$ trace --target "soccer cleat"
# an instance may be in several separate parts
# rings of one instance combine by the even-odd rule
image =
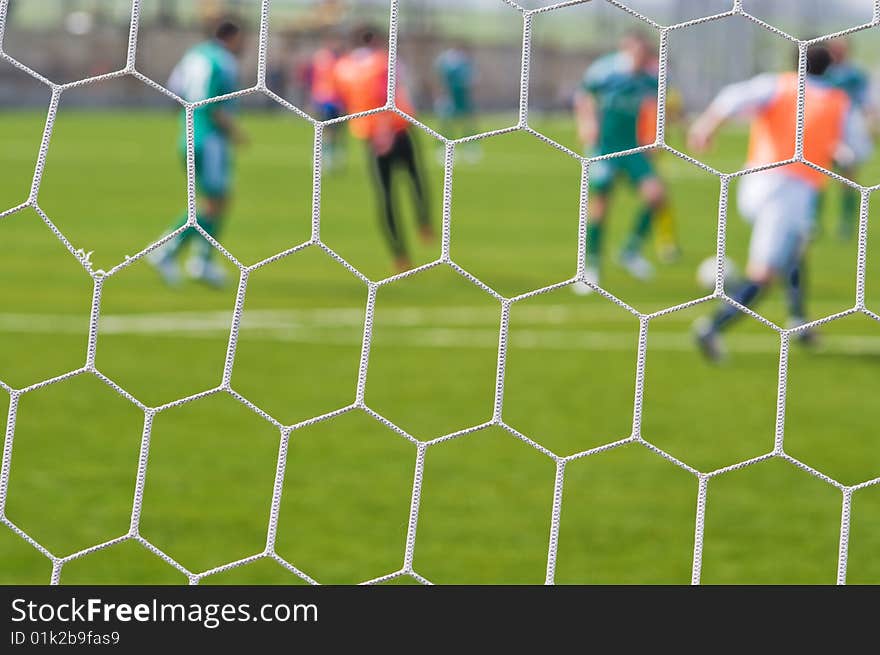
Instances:
[[[598,286],[599,282],[599,273],[598,269],[592,268],[586,268],[584,274],[585,281],[577,281],[571,286],[576,295],[585,296],[594,293],[595,289],[585,282],[588,282]]]
[[[673,263],[679,259],[681,255],[681,251],[676,232],[676,221],[670,205],[666,203],[656,214],[654,218],[655,244],[658,259],[661,263],[668,264]]]
[[[637,252],[625,252],[620,254],[619,261],[620,265],[636,279],[644,281],[651,279],[654,274],[654,269],[650,262]]]
[[[397,274],[401,274],[413,269],[413,265],[408,256],[402,255],[395,258],[394,265]]]
[[[482,151],[479,144],[471,142],[463,145],[461,149],[464,161],[469,164],[478,164],[482,159]]]
[[[707,360],[716,364],[722,362],[726,356],[721,340],[717,332],[712,328],[711,321],[704,317],[696,321],[693,326],[693,336],[700,351]]]
[[[801,345],[812,348],[817,346],[819,342],[819,336],[816,330],[812,328],[808,328],[794,333],[794,339]],[[804,317],[791,317],[787,325],[788,329],[794,329],[800,327],[808,322]]]
[[[222,268],[217,264],[207,259],[199,257],[194,257],[188,260],[186,268],[188,276],[192,279],[202,282],[214,288],[222,288],[226,286],[227,278],[226,274]]]
[[[426,223],[419,226],[419,236],[422,243],[426,245],[432,245],[436,240],[436,234],[432,225]]]
[[[155,249],[147,255],[147,260],[157,271],[168,286],[174,287],[179,286],[181,279],[181,274],[175,258],[163,247]]]

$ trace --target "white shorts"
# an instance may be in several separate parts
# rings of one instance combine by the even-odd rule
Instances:
[[[817,207],[818,189],[802,179],[773,170],[744,176],[738,187],[738,204],[740,212],[753,226],[749,250],[749,263],[769,267],[777,273],[786,273],[795,266],[805,250],[813,231]]]

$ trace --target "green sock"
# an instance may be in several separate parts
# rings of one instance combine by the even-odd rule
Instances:
[[[586,267],[598,269],[600,267],[602,238],[603,234],[603,225],[600,223],[598,224],[588,223],[586,233]]]
[[[629,254],[638,253],[641,249],[643,243],[647,236],[650,232],[655,211],[653,208],[646,206],[641,209],[637,215],[630,234],[624,247],[623,252]]]
[[[219,230],[219,217],[215,216],[208,217],[200,213],[197,217],[198,224],[209,236],[216,240]],[[199,233],[199,238],[194,245],[195,252],[195,256],[205,261],[210,259],[214,251],[213,245]],[[193,229],[194,234],[197,232]]]
[[[196,233],[195,229],[189,228],[179,233],[166,244],[166,252],[168,257],[176,257],[186,244]],[[172,233],[186,225],[188,219],[188,215],[185,211],[172,225],[167,233]]]
[[[859,220],[860,206],[860,193],[856,190],[848,187],[841,190],[841,212],[839,228],[840,237],[847,238],[851,238]]]

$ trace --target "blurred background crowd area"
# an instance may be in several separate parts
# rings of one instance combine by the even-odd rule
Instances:
[[[442,93],[433,68],[436,55],[452,46],[467,48],[478,73],[473,99],[479,112],[502,112],[516,109],[522,44],[522,16],[501,0],[401,0],[399,18],[399,49],[405,80],[419,111],[433,112]],[[124,65],[131,9],[130,0],[9,0],[4,51],[57,83],[118,70]],[[670,48],[670,78],[688,114],[704,106],[721,85],[764,71],[791,67],[792,44],[746,20],[713,22],[701,29],[675,31]],[[541,111],[565,110],[588,62],[613,48],[621,33],[644,24],[611,4],[595,0],[582,6],[584,20],[574,20],[570,10],[548,12],[535,18],[532,46],[531,108]],[[270,88],[300,107],[308,104],[304,71],[310,56],[328,33],[342,34],[363,21],[388,26],[389,0],[274,0],[271,5],[267,79]],[[249,29],[251,46],[243,63],[243,85],[255,83],[260,4],[259,0],[142,0],[139,28],[137,70],[164,85],[171,68],[189,46],[205,37],[207,27],[224,15],[234,15]],[[814,37],[872,20],[871,0],[745,0],[746,11],[800,38]],[[732,0],[631,0],[626,5],[665,25],[729,10]],[[8,107],[45,106],[46,91],[4,61],[0,65],[0,104]],[[158,105],[166,101],[135,80],[114,86],[78,96],[76,102],[99,106]],[[875,62],[880,49],[867,34],[853,36],[854,58],[863,63]],[[522,0],[522,6],[530,8],[553,4],[547,0]],[[700,48],[707,36],[713,40],[713,48]],[[251,103],[273,106],[257,97]]]

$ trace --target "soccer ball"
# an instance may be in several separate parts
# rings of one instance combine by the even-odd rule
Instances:
[[[717,273],[717,258],[713,256],[707,258],[701,262],[697,269],[696,276],[697,284],[704,290],[711,291],[715,289]],[[737,267],[734,261],[728,257],[725,257],[724,264],[724,281],[726,286],[739,279],[740,275]]]

